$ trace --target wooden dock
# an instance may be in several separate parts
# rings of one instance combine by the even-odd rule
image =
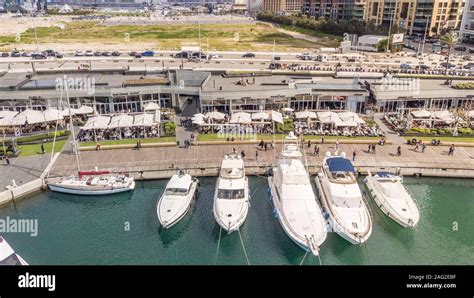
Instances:
[[[161,147],[143,148],[139,150],[133,149],[120,149],[96,151],[84,151],[80,153],[81,170],[92,170],[96,167],[102,170],[108,170],[122,172],[128,172],[137,179],[151,179],[168,178],[178,169],[184,169],[196,176],[213,176],[217,175],[223,156],[232,152],[234,147],[237,153],[245,151],[245,163],[248,174],[265,174],[270,167],[274,166],[281,150],[279,143],[274,150],[264,151],[255,144],[226,144],[224,145],[200,145],[189,148]],[[356,150],[356,158],[354,164],[362,175],[368,170],[394,170],[399,167],[403,175],[415,175],[441,177],[451,177],[474,178],[474,147],[457,147],[453,156],[448,155],[448,146],[428,146],[424,153],[414,151],[414,146],[402,145],[402,156],[395,156],[397,145],[376,146],[376,153],[367,153],[367,144],[340,144],[340,150],[346,152],[347,157],[352,159],[352,153]],[[63,153],[58,159],[51,172],[51,176],[71,175],[77,171],[74,154]],[[310,149],[305,148],[306,156],[310,172],[314,174],[318,171],[325,153],[335,148],[334,144],[320,144],[320,157],[314,156],[314,143]],[[255,158],[258,151],[258,160]]]

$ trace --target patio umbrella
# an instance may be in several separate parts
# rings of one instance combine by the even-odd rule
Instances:
[[[50,108],[43,112],[44,117],[46,122],[61,120],[63,120],[63,118],[62,111],[56,109]]]
[[[269,113],[265,111],[260,111],[262,112],[253,113],[251,116],[252,120],[266,120],[270,119],[270,117]]]
[[[213,112],[208,112],[206,115],[206,117],[216,120],[223,120],[225,118],[225,114],[223,113],[217,112],[219,111],[211,111]]]
[[[232,114],[231,118],[229,122],[229,123],[236,124],[247,124],[251,123],[252,119],[251,118],[251,114],[243,112],[239,112]]]
[[[144,108],[144,111],[151,111],[160,110],[160,106],[156,103],[154,102],[150,102],[146,104]]]

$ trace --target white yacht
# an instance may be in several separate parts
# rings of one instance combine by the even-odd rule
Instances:
[[[250,196],[249,191],[248,180],[245,174],[244,162],[240,155],[231,154],[225,156],[222,162],[214,196],[213,212],[215,219],[220,226],[229,233],[239,229],[239,228],[244,222],[248,213]]]
[[[369,171],[365,181],[367,187],[377,205],[385,214],[396,222],[404,227],[414,228],[417,224],[420,217],[419,208],[414,200],[402,183],[402,177],[386,172],[379,172],[374,175]]]
[[[277,167],[273,169],[273,176],[268,178],[271,196],[277,217],[283,229],[290,239],[306,251],[318,256],[319,252],[319,248],[325,240],[327,236],[327,227],[322,212],[312,188],[309,176],[302,160],[302,154],[299,149],[297,137],[291,132],[286,138]]]
[[[157,207],[157,211],[158,219],[163,228],[169,228],[179,222],[186,214],[190,208],[193,199],[196,193],[198,184],[198,180],[181,171],[180,172],[172,176],[158,202]]]
[[[363,198],[355,176],[355,170],[350,160],[345,158],[345,153],[343,152],[339,155],[337,151],[333,156],[330,152],[327,152],[323,162],[321,171],[315,179],[323,207],[329,214],[329,219],[333,230],[346,240],[353,244],[361,244],[367,241],[372,232],[373,221],[369,206]]]
[[[28,265],[28,264],[22,257],[15,253],[15,252],[12,248],[3,237],[0,236],[0,265]]]
[[[78,176],[65,177],[48,179],[47,184],[51,191],[79,195],[101,195],[114,194],[133,190],[135,187],[135,182],[132,177],[129,177],[124,174],[113,174],[107,171],[94,171],[90,172],[79,172]]]

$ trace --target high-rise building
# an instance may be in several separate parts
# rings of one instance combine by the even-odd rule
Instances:
[[[392,23],[402,29],[406,34],[417,34],[424,35],[425,29],[429,36],[439,35],[448,30],[456,29],[460,23],[464,6],[465,0],[367,0],[366,7],[365,20],[374,22],[377,26],[383,24],[388,26]]]
[[[461,24],[460,29],[460,35],[462,40],[469,43],[474,43],[474,0],[467,0],[465,6]]]
[[[304,0],[303,7],[304,13],[310,16],[320,17],[324,17],[330,19],[339,20],[346,19],[344,20],[358,19],[362,20],[364,18],[365,4],[365,0]]]
[[[302,10],[303,0],[263,0],[262,5],[262,11],[279,12],[301,12]]]

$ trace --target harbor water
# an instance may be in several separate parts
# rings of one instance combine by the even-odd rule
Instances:
[[[247,264],[242,244],[238,232],[228,235],[222,232],[219,242],[219,228],[212,215],[212,203],[216,178],[201,178],[199,194],[190,211],[182,221],[168,230],[162,230],[157,220],[156,209],[157,199],[168,181],[138,181],[134,192],[102,197],[84,197],[54,193],[48,191],[31,198],[16,202],[0,210],[0,219],[38,219],[38,234],[35,238],[25,233],[3,233],[4,237],[17,252],[30,264],[97,264],[101,265],[124,264],[153,265],[157,264],[242,265]],[[374,216],[373,234],[365,245],[355,247],[334,233],[329,233],[326,241],[321,248],[321,265],[376,265],[393,264],[397,265],[420,264],[474,264],[474,181],[466,179],[405,178],[404,183],[414,195],[421,208],[421,219],[415,230],[403,228],[384,215],[368,197]],[[252,197],[249,215],[240,232],[250,263],[257,265],[299,265],[306,253],[293,243],[283,231],[273,213],[271,204],[267,197],[268,183],[265,177],[249,177]],[[319,265],[319,259],[309,254],[304,259],[303,265]],[[360,186],[365,190],[361,179]]]

